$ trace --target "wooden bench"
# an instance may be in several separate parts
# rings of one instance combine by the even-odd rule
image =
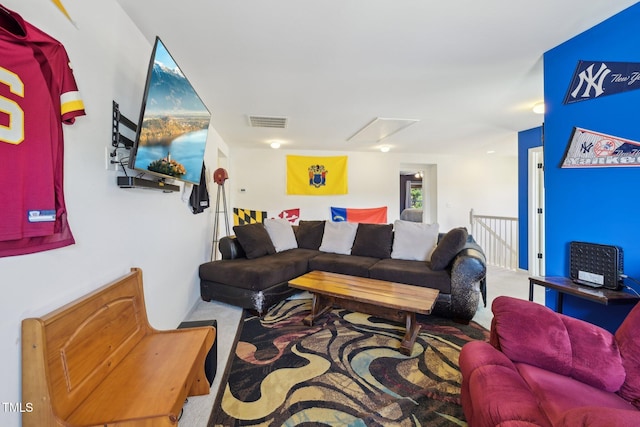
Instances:
[[[75,426],[175,426],[187,396],[208,394],[210,386],[204,372],[205,358],[214,341],[215,331],[213,327],[203,327],[164,331],[155,330],[148,323],[143,293],[141,269],[133,268],[129,274],[40,318],[24,319],[22,325],[22,401],[32,403],[33,412],[23,412],[23,427]]]

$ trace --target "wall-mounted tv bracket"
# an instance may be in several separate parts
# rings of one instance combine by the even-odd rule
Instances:
[[[112,144],[113,150],[110,154],[112,162],[119,163],[116,159],[117,154],[117,150],[123,148],[129,150],[134,146],[134,141],[120,133],[120,123],[130,130],[135,134],[137,130],[137,125],[120,113],[119,105],[113,100],[112,117]],[[117,183],[120,188],[139,188],[160,190],[167,193],[172,192],[179,191],[180,187],[176,185],[165,183],[164,179],[157,181],[150,180],[139,177],[129,177],[122,164],[125,175],[117,177]]]
[[[119,106],[115,101],[113,101],[112,116],[112,144],[113,150],[110,157],[116,158],[116,150],[120,148],[130,149],[134,146],[134,141],[120,133],[120,124],[131,130],[134,134],[137,130],[137,125],[129,119],[120,113]]]

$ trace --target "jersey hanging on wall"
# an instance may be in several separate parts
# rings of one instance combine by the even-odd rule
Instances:
[[[0,5],[0,206],[0,256],[14,256],[57,248],[73,244],[74,239],[68,224],[63,191],[63,136],[62,123],[72,124],[77,116],[85,114],[67,54],[63,46],[56,40],[22,19],[20,15]]]

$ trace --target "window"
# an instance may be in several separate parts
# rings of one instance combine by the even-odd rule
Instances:
[[[418,182],[414,181],[410,181],[410,208],[423,208],[423,196],[422,181]]]

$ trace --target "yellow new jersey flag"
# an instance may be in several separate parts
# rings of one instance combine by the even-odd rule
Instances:
[[[334,156],[326,157],[286,155],[287,169],[287,194],[294,195],[322,195],[347,194],[348,190],[347,181],[347,156]]]

